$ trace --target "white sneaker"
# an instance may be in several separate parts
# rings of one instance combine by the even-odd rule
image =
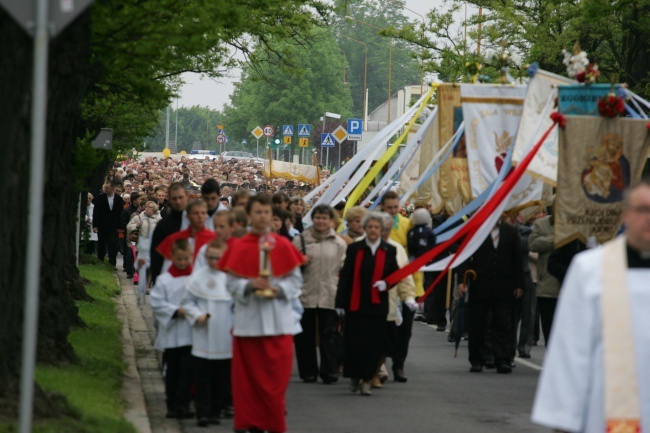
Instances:
[[[369,396],[372,395],[370,382],[363,381],[360,386],[361,388],[361,392],[360,390],[361,395],[365,396]]]

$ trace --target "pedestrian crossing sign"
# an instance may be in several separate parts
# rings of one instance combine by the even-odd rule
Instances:
[[[300,137],[299,140],[299,147],[305,148],[309,147],[309,138],[305,137]]]
[[[283,137],[284,141],[285,146],[286,145],[290,145],[292,142],[292,137],[290,136],[285,136]]]
[[[321,146],[324,147],[335,147],[335,139],[332,135],[332,134],[327,133],[325,134],[321,134]]]
[[[298,127],[298,136],[301,137],[310,137],[311,133],[311,125],[307,124],[299,124]]]
[[[294,132],[293,131],[293,125],[284,125],[283,128],[283,136],[293,136]]]

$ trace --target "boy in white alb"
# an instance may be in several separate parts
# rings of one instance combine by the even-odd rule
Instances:
[[[185,292],[185,288],[192,270],[191,262],[192,258],[192,252],[189,242],[185,239],[178,239],[172,245],[172,265],[168,270],[157,278],[154,288],[151,292],[151,304],[158,327],[158,331],[155,347],[160,350],[164,350],[163,362],[166,366],[165,381],[165,388],[167,400],[167,418],[189,418],[195,415],[189,411],[190,390],[192,383],[192,365],[191,350],[192,340],[191,327],[185,319],[185,313],[181,305],[181,300]]]
[[[195,404],[197,412],[197,425],[203,427],[213,424],[219,424],[219,414],[226,405],[230,394],[230,363],[232,356],[232,339],[231,332],[233,320],[232,297],[226,286],[226,274],[216,269],[216,264],[226,249],[226,243],[216,238],[208,244],[205,254],[208,266],[196,270],[189,279],[182,302],[182,307],[189,322],[192,326],[193,345],[192,350],[196,385]]]

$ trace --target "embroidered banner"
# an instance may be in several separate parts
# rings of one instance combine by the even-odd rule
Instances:
[[[580,84],[574,85],[563,85],[559,87],[558,98],[559,113],[566,115],[584,115],[599,116],[598,108],[597,104],[599,99],[611,92],[611,85],[605,84],[592,84],[588,85]],[[614,91],[617,91],[619,85],[616,85]]]
[[[438,152],[440,147],[439,138],[439,116],[437,116],[429,132],[424,136],[418,160],[418,178],[424,174],[429,163]],[[438,212],[442,206],[442,199],[438,190],[438,183],[440,176],[440,172],[435,173],[419,187],[415,195],[411,197],[410,202],[427,204],[431,205],[433,212]]]
[[[458,211],[471,200],[471,191],[469,181],[469,174],[467,170],[467,155],[464,135],[455,150],[454,154],[441,165],[437,185],[442,204],[450,214]],[[456,84],[441,84],[438,90],[439,120],[439,142],[443,145],[450,140],[464,119],[461,104],[460,87]]]
[[[590,236],[595,236],[599,244],[612,239],[618,230],[623,204],[623,192],[630,183],[640,178],[648,153],[648,134],[647,121],[621,118],[610,119],[590,116],[566,116],[566,128],[561,128],[559,146],[558,182],[555,207],[555,245],[559,247],[577,238],[585,242]]]
[[[514,144],[523,109],[523,102],[527,87],[525,86],[481,85],[461,84],[461,98],[463,115],[466,126],[467,156],[472,197],[478,197],[495,180],[505,161],[508,151]],[[523,176],[513,191],[506,209],[514,208],[524,204],[540,200],[543,183],[528,176]]]
[[[316,184],[319,182],[318,168],[316,166],[290,163],[282,161],[273,160],[271,166],[271,171],[269,174],[269,162],[267,159],[264,163],[264,173],[265,177],[282,178],[289,180],[296,180],[307,183]]]
[[[535,144],[552,123],[550,116],[555,107],[555,100],[558,94],[558,86],[564,84],[572,84],[573,80],[542,70],[538,70],[534,77],[530,80],[524,103],[523,111],[515,143],[515,147],[513,155],[513,164],[518,164],[530,147]],[[555,129],[542,146],[528,168],[527,174],[540,179],[546,183],[556,187],[557,179],[558,145],[558,133]]]

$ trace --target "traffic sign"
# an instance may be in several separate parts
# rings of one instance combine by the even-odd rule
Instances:
[[[283,128],[283,136],[293,136],[294,132],[293,131],[293,125],[284,125]]]
[[[311,133],[311,125],[307,124],[299,124],[298,127],[298,136],[301,137],[310,137]]]
[[[216,141],[221,144],[223,144],[227,142],[227,138],[225,134],[218,134],[216,138]]]
[[[268,125],[263,128],[263,133],[266,137],[270,137],[274,135],[275,131],[273,127],[269,125]]]
[[[324,147],[335,147],[335,139],[333,135],[328,133],[323,133],[325,134],[321,134],[321,146]]]
[[[347,137],[347,132],[343,126],[338,126],[332,134],[337,141],[338,143],[342,143]]]
[[[286,145],[290,145],[292,142],[292,137],[290,136],[285,136],[283,137],[284,141],[285,146]]]
[[[264,134],[264,131],[258,126],[252,131],[252,135],[257,139],[261,138]]]
[[[347,123],[348,135],[348,139],[352,141],[361,141],[362,139],[363,125],[363,121],[360,119],[348,119]]]
[[[299,140],[299,147],[303,147],[304,148],[309,147],[309,138],[305,137],[300,137]]]

